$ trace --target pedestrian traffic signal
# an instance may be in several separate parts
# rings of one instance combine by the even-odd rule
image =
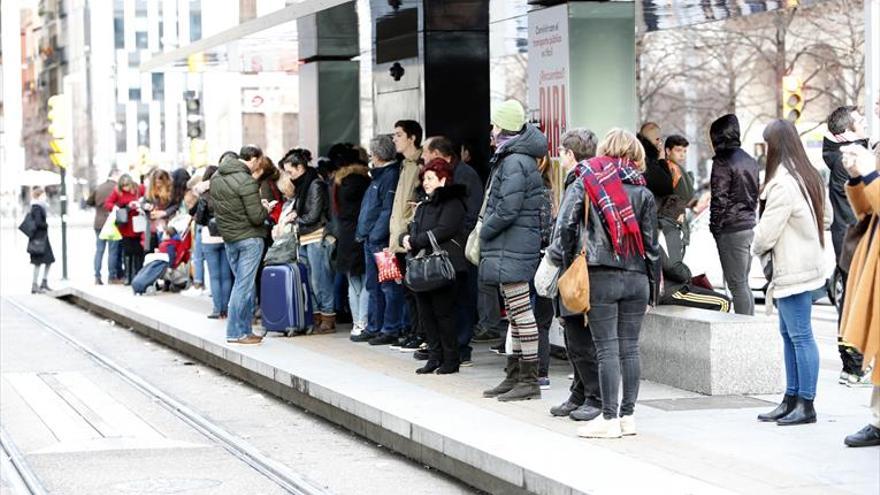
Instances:
[[[195,91],[185,91],[184,96],[186,105],[187,125],[187,136],[192,139],[197,139],[201,138],[203,134],[201,108],[200,99]]]
[[[795,124],[801,116],[804,106],[803,83],[798,77],[789,75],[783,77],[783,117]]]
[[[51,137],[49,144],[49,156],[52,163],[61,168],[67,168],[71,161],[71,155],[68,142],[68,138],[70,133],[71,119],[70,100],[66,95],[62,94],[52,95],[48,100],[48,110],[47,114],[49,122],[48,131]]]

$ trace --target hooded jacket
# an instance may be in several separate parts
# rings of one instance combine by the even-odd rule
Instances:
[[[356,239],[365,243],[371,249],[381,249],[389,245],[389,226],[395,197],[395,193],[399,177],[400,166],[398,162],[393,162],[371,170],[372,181],[363,199],[358,220]]]
[[[715,235],[753,229],[756,224],[756,216],[759,194],[759,167],[757,161],[741,149],[739,122],[735,115],[729,114],[714,121],[710,128],[710,138],[715,151],[710,180],[711,195],[710,212],[710,231]]]
[[[479,275],[482,282],[495,285],[506,283],[527,282],[532,280],[540,260],[541,240],[541,205],[544,200],[544,190],[543,181],[537,167],[537,159],[547,154],[547,139],[533,124],[526,124],[523,131],[499,147],[491,161],[490,187],[480,235],[480,258]]]
[[[855,223],[856,219],[846,195],[845,186],[850,178],[843,164],[841,148],[848,145],[855,144],[868,148],[868,139],[852,141],[836,142],[824,136],[822,154],[823,160],[830,171],[829,186],[829,197],[833,211],[832,236],[836,258],[839,257],[843,238],[847,227]]]
[[[409,228],[410,242],[412,249],[409,254],[415,255],[423,249],[427,252],[433,251],[428,235],[428,230],[433,233],[439,246],[447,252],[456,272],[462,272],[467,270],[467,262],[464,256],[464,247],[466,240],[464,225],[467,195],[467,188],[460,184],[452,184],[447,186],[437,188],[431,196],[417,207],[414,219]],[[402,234],[401,239],[401,244],[406,234]]]
[[[365,264],[363,243],[356,240],[356,230],[364,196],[370,185],[370,179],[367,166],[359,164],[353,164],[341,168],[336,173],[334,179],[334,233],[337,245],[336,271],[351,275],[359,275],[364,272]]]
[[[268,213],[261,203],[258,184],[253,178],[246,164],[237,158],[229,156],[221,163],[216,174],[211,179],[210,190],[217,226],[225,243],[231,243],[250,238],[265,238],[268,232],[265,223],[268,217]]]

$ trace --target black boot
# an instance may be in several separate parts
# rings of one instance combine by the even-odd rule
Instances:
[[[40,289],[43,291],[47,291],[47,292],[52,290],[48,285],[46,279],[43,279],[41,285],[40,284]]]
[[[502,402],[536,399],[541,399],[541,391],[538,382],[538,361],[520,361],[518,379],[513,388],[509,391],[498,396],[497,399]]]
[[[506,378],[494,388],[487,390],[483,392],[483,397],[490,398],[496,397],[511,390],[517,382],[517,378],[519,371],[519,359],[515,356],[508,356],[507,361],[507,365],[504,369],[506,373]]]
[[[440,366],[440,362],[433,360],[429,360],[423,367],[416,370],[416,374],[430,374],[435,372]]]
[[[804,424],[815,423],[817,418],[813,403],[813,400],[809,400],[797,397],[795,406],[790,413],[777,420],[777,425],[784,426]]]
[[[767,413],[759,414],[757,418],[759,421],[766,422],[774,422],[788,414],[794,409],[797,397],[793,395],[785,395],[781,403],[773,410]]]
[[[850,447],[861,447],[880,446],[880,429],[872,425],[868,425],[859,431],[846,437],[844,441],[845,444]]]

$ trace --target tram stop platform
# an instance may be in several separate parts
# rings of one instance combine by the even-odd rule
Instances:
[[[756,422],[755,415],[773,407],[779,395],[736,395],[708,396],[642,380],[636,414],[638,436],[612,440],[582,439],[576,436],[577,423],[567,418],[553,418],[547,410],[567,398],[569,363],[554,359],[551,364],[551,389],[543,391],[542,400],[508,403],[482,398],[481,391],[495,385],[503,376],[504,359],[492,353],[487,344],[474,346],[473,365],[454,375],[415,375],[414,370],[420,365],[410,353],[349,341],[348,327],[343,324],[335,335],[286,337],[270,333],[260,346],[229,345],[225,341],[225,322],[205,318],[212,308],[209,297],[162,293],[135,297],[127,286],[82,286],[64,288],[53,295],[88,309],[235,376],[375,442],[490,493],[587,494],[671,493],[678,494],[753,493],[876,494],[880,483],[880,452],[877,448],[851,449],[843,445],[844,436],[863,427],[870,420],[869,388],[850,388],[837,384],[839,361],[830,341],[820,341],[822,364],[816,407],[820,415],[818,424],[788,428]],[[119,326],[108,326],[106,331],[122,331]],[[778,333],[766,337],[779,340]]]

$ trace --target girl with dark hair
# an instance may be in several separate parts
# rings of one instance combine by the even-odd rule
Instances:
[[[433,236],[438,246],[447,252],[456,272],[467,272],[467,266],[463,250],[466,240],[464,229],[467,192],[465,185],[453,184],[454,166],[442,158],[435,158],[425,165],[420,175],[422,186],[428,198],[417,205],[414,220],[410,223],[408,233],[402,234],[400,242],[410,255],[416,255],[422,250],[433,250],[430,237]],[[455,323],[455,304],[458,292],[465,289],[457,282],[466,279],[460,275],[452,284],[429,291],[415,293],[421,326],[424,330],[428,344],[429,359],[422,368],[415,370],[419,374],[437,373],[442,375],[459,372],[460,360]]]
[[[214,210],[210,192],[210,180],[218,170],[217,166],[210,165],[206,168],[199,183],[195,184],[192,189],[194,193],[199,195],[195,216],[196,228],[200,233],[203,256],[207,264],[213,307],[212,313],[207,316],[211,319],[225,319],[228,315],[228,309],[233,280],[233,275],[226,254],[225,246],[214,221]]]
[[[831,209],[825,207],[826,198],[822,179],[807,157],[796,128],[790,121],[775,120],[766,127],[763,136],[768,148],[765,182],[760,195],[760,221],[756,227],[752,253],[760,258],[770,281],[766,295],[768,312],[772,311],[774,298],[779,311],[780,331],[783,339],[786,382],[786,391],[782,403],[772,411],[758,416],[759,421],[773,421],[782,426],[816,422],[816,413],[813,406],[819,370],[819,356],[811,325],[812,291],[824,286],[826,277],[823,259],[825,225],[831,221],[825,215]]]
[[[316,321],[314,333],[323,334],[335,332],[334,274],[330,264],[332,241],[325,236],[325,227],[329,219],[329,201],[327,184],[315,168],[310,166],[311,154],[308,150],[295,149],[288,152],[279,163],[292,178],[295,189],[293,201],[292,222],[296,224],[300,238],[300,256],[309,268],[310,283],[314,298],[316,310],[315,315]]]

